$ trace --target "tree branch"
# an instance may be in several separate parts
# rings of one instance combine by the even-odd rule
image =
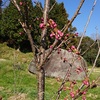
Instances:
[[[81,0],[79,5],[74,15],[71,20],[70,20],[68,24],[66,24],[62,30],[63,30],[63,33],[67,32],[65,31],[68,30],[69,27],[75,19],[79,13],[80,10],[85,0]],[[64,43],[64,39],[63,41],[59,44],[63,44]]]
[[[81,1],[74,15],[70,21],[69,23],[64,26],[65,28],[63,32],[64,34],[66,31],[66,29],[67,31],[69,27],[74,20],[77,16],[78,15],[81,8],[85,0],[81,0]]]
[[[77,47],[77,49],[78,51],[81,44],[83,38],[85,34],[89,23],[93,12],[94,10],[94,8],[96,4],[97,0],[94,0],[94,4],[93,4],[92,8],[88,17],[88,19],[84,28],[83,34],[82,34],[81,38]]]
[[[56,4],[56,0],[55,1],[55,2],[50,9],[49,12],[51,12],[51,11],[54,7]]]

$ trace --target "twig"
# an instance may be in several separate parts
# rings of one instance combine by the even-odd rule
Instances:
[[[21,25],[23,29],[27,35],[30,42],[33,54],[35,53],[35,48],[38,48],[34,45],[34,42],[31,35],[31,32],[28,28],[26,24],[27,23],[21,22],[21,20],[19,18],[18,20]],[[38,50],[39,49],[37,49],[37,50]]]
[[[69,23],[64,26],[65,28],[63,32],[64,34],[66,31],[66,29],[67,31],[69,27],[74,20],[77,16],[78,15],[81,8],[85,0],[81,0],[81,1],[74,15],[70,21]]]
[[[90,76],[94,69],[98,58],[100,54],[100,46],[97,54],[97,55],[93,64],[93,66],[91,70],[87,76],[87,77],[91,77]],[[74,100],[78,97],[80,96],[80,92],[75,96]],[[83,82],[82,84],[79,88],[80,91],[84,86]]]
[[[43,13],[43,9],[39,1],[34,3],[37,5],[36,6],[41,9],[42,14]]]
[[[54,7],[56,4],[56,0],[55,1],[55,2],[50,9],[49,12],[51,12],[51,11]]]
[[[17,9],[21,14],[22,16],[21,10],[19,6],[16,1],[17,0],[10,0],[15,6]]]
[[[93,88],[97,88],[95,87],[99,86],[98,82],[100,79],[100,74],[99,77],[95,80],[93,81],[90,87],[92,89]]]
[[[71,40],[72,37],[71,37],[66,40],[62,40],[62,42],[54,49],[57,49],[61,47],[62,45],[63,44]]]
[[[83,53],[80,55],[83,56],[89,49],[90,51],[90,48],[98,41],[94,41]]]
[[[75,57],[74,53],[73,56],[72,63],[68,62],[67,62],[69,65],[70,66],[69,69],[68,69],[66,74],[61,84],[59,89],[56,94],[57,94],[56,100],[58,100],[60,97],[60,95],[66,82],[68,79],[72,69],[72,67],[76,59],[74,59]]]
[[[98,58],[100,54],[100,46],[95,60],[93,64],[93,66],[89,74],[88,73],[88,78],[90,75],[93,71],[93,69],[94,69]]]
[[[96,26],[96,36],[98,47],[99,48],[100,47],[99,44],[98,33],[98,28]]]
[[[44,20],[44,25],[48,24],[47,23],[48,14],[49,12],[49,8],[50,0],[46,0],[45,3],[45,7],[43,16]],[[44,39],[47,33],[47,27],[44,27],[46,28],[42,31],[41,40]]]
[[[58,91],[57,90],[57,95],[56,100],[58,100],[60,97],[60,95],[66,82],[68,80],[68,76],[70,73],[72,68],[72,64],[70,64],[70,66],[62,82]]]
[[[88,19],[84,28],[84,30],[79,42],[78,47],[77,45],[77,50],[79,50],[82,40],[85,34],[89,23],[94,10],[94,8],[97,2],[97,0],[94,0],[94,4],[93,4],[92,8],[88,17]]]
[[[74,15],[71,20],[70,20],[68,24],[66,24],[62,30],[63,30],[63,33],[67,32],[65,31],[68,30],[68,29],[71,24],[75,19],[79,13],[80,10],[85,0],[81,0],[79,5]],[[63,44],[64,40],[63,41],[59,44]]]
[[[47,27],[45,27],[42,32],[41,37],[41,42],[40,40],[41,44],[40,50],[42,54],[41,56],[40,54],[40,63],[38,67],[38,69],[41,69],[41,66],[45,63],[47,56],[45,59],[45,47],[46,37],[47,31]],[[43,14],[44,22],[44,26],[45,24],[46,26],[48,17],[49,9],[50,0],[45,0],[45,6]]]

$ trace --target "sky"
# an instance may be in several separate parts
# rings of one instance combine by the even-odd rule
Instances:
[[[92,8],[94,1],[95,0],[85,0],[85,1],[80,11],[81,14],[77,16],[77,17],[74,21],[72,25],[76,27],[77,28],[77,32],[81,34],[84,32],[84,28],[88,19],[88,17]],[[88,36],[93,37],[91,38],[95,37],[96,31],[100,34],[100,0],[97,0],[97,2],[91,17],[91,19],[88,25],[85,35]],[[57,0],[58,4],[59,3],[63,2],[64,4],[64,8],[65,6],[66,11],[69,15],[69,20],[72,18],[81,0]],[[44,0],[37,0],[39,1],[43,3],[44,3]]]
[[[77,28],[77,32],[80,34],[82,34],[84,32],[84,28],[88,19],[88,17],[92,8],[93,4],[95,0],[85,0],[85,1],[80,11],[81,14],[79,14],[72,24],[73,26]],[[87,36],[93,37],[91,38],[95,37],[96,31],[99,35],[100,33],[100,10],[99,12],[100,8],[100,0],[97,0],[97,2],[93,12],[89,23],[85,34]],[[81,0],[55,0],[59,3],[63,2],[64,4],[64,8],[65,6],[66,11],[69,15],[68,19],[70,20],[73,16]],[[31,0],[34,1],[40,1],[44,6],[44,1],[46,0]],[[4,0],[2,1],[6,1],[8,0]],[[97,32],[96,30],[97,28]]]

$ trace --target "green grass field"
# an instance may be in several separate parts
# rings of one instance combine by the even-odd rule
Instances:
[[[32,59],[32,53],[27,53],[25,54],[15,50],[6,46],[6,44],[0,44],[0,97],[4,98],[2,99],[5,100],[37,100],[37,82],[36,75],[33,75],[28,72],[28,66]],[[57,91],[61,83],[62,82],[56,82],[58,81],[54,78],[47,78],[46,76],[46,82],[45,89],[46,87],[45,96],[45,100],[56,100],[53,97]],[[96,87],[98,88],[90,89],[89,90],[86,96],[87,96],[87,100],[100,100],[100,87]],[[91,79],[91,81],[97,78],[100,74],[100,68],[96,68],[94,72],[91,75],[90,81]],[[69,91],[63,91],[61,94],[61,98],[58,100],[64,100],[64,96],[65,98],[68,92]],[[82,100],[80,97],[78,100]],[[78,85],[82,84],[80,83],[80,81]],[[68,83],[65,85],[69,85]]]

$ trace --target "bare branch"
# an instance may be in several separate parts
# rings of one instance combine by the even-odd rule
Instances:
[[[56,4],[56,0],[55,1],[55,2],[50,9],[49,12],[51,12],[51,11],[54,7]]]
[[[48,17],[49,9],[50,0],[45,0],[45,5],[43,19],[44,17],[44,26],[45,24],[46,26]],[[47,33],[47,28],[45,27],[46,28],[42,31],[41,40],[43,39],[43,41]]]
[[[43,11],[43,9],[39,1],[38,2],[34,2],[38,8],[39,7],[41,10],[42,13]]]
[[[41,64],[42,66],[45,60],[43,62],[43,60],[45,57],[45,47],[46,37],[47,31],[47,27],[45,27],[42,32],[41,37],[41,45],[40,49],[42,53],[42,55],[40,55],[40,61],[41,59],[40,64],[40,66],[38,66],[38,69],[41,69]],[[44,22],[44,26],[45,24],[46,26],[48,17],[49,9],[50,0],[45,0],[45,5],[43,14]]]
[[[81,0],[81,1],[74,15],[71,20],[70,20],[68,24],[66,24],[62,30],[63,30],[63,33],[67,32],[65,31],[68,30],[69,27],[74,20],[77,16],[78,15],[81,8],[85,0]],[[60,45],[64,43],[64,39],[60,44]]]
[[[98,33],[98,28],[96,26],[96,36],[98,47],[99,48],[100,47],[99,44]]]
[[[31,32],[28,28],[27,30],[27,26],[26,23],[22,22],[21,21],[19,18],[18,20],[26,34],[28,35],[28,38],[30,42],[33,53],[35,53],[35,51],[36,45],[35,47],[31,34]]]
[[[85,0],[81,0],[81,1],[74,15],[70,21],[69,23],[64,26],[65,28],[63,32],[64,34],[66,31],[66,29],[67,31],[69,27],[74,20],[77,16],[78,15],[81,8]]]
[[[98,82],[100,81],[100,74],[99,76],[95,81],[94,79],[90,87],[91,89],[94,88],[95,88],[100,85]]]
[[[94,41],[85,51],[81,54],[83,56],[89,49],[90,51],[90,48],[98,41]]]
[[[15,6],[20,13],[21,11],[21,10],[19,6],[16,1],[17,0],[10,0]]]
[[[72,64],[69,63],[70,66],[69,69],[68,69],[66,74],[62,82],[58,91],[57,90],[57,95],[56,100],[58,100],[59,99],[64,86],[66,82],[67,81],[72,68]],[[74,60],[73,61],[74,63]]]
[[[87,77],[91,77],[90,76],[94,69],[98,58],[100,54],[100,46],[95,60],[92,68]],[[74,100],[80,96],[80,92],[75,96]],[[83,82],[82,84],[79,88],[80,91],[84,86]]]
[[[44,59],[42,63],[38,66],[39,68],[43,66],[45,63],[47,59],[52,52],[56,45],[58,41],[56,39],[55,42],[53,44],[51,49],[49,49],[48,53],[45,55],[43,59]]]
[[[33,43],[34,43],[32,38],[31,35],[31,31],[29,30],[27,25],[25,20],[23,19],[25,21],[25,22],[21,22],[20,18],[18,21],[19,21],[24,31],[27,33],[29,41],[30,41],[31,46],[33,53],[35,53],[35,49]],[[23,15],[19,6],[16,1],[17,0],[11,0],[11,1],[17,9],[21,15],[22,17],[23,18]]]
[[[98,58],[100,54],[100,46],[97,54],[97,55],[93,64],[93,66],[89,74],[88,73],[88,77],[89,77],[91,73],[92,73],[94,69]]]
[[[92,8],[88,17],[88,19],[84,28],[83,34],[82,34],[81,38],[77,47],[77,50],[79,50],[82,40],[85,34],[89,23],[94,10],[94,8],[97,2],[97,0],[94,0],[94,4],[93,4]]]

